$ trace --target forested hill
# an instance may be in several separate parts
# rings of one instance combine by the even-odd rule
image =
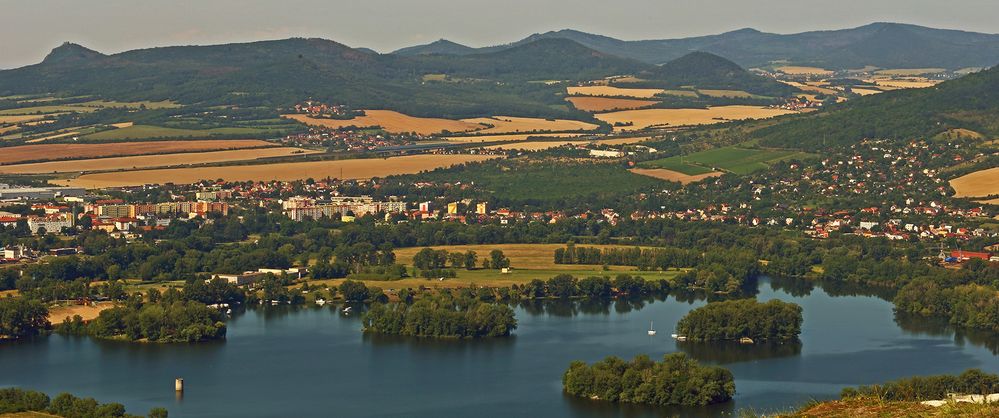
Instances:
[[[841,30],[815,31],[792,34],[775,34],[747,28],[714,35],[674,39],[628,41],[568,29],[531,35],[522,40],[509,44],[456,52],[462,54],[491,52],[547,38],[569,39],[598,51],[654,64],[661,64],[678,58],[692,51],[703,51],[726,57],[744,67],[751,68],[783,61],[795,64],[812,65],[833,69],[856,69],[870,65],[885,68],[935,68],[958,69],[969,67],[989,67],[999,64],[999,35],[940,29],[897,23],[874,23],[864,26]],[[404,49],[396,52],[434,51],[432,44]]]
[[[87,96],[123,100],[173,100],[183,104],[285,107],[309,97],[361,108],[391,109],[418,116],[461,117],[504,115],[589,119],[593,116],[570,108],[564,103],[565,83],[594,80],[613,75],[637,74],[671,85],[693,80],[700,88],[721,87],[773,95],[774,89],[760,88],[761,80],[722,58],[699,53],[678,61],[673,67],[662,68],[638,61],[600,52],[567,39],[541,39],[497,51],[459,56],[440,54],[406,56],[378,54],[322,39],[293,39],[207,46],[181,46],[144,49],[106,55],[69,42],[55,49],[39,64],[0,72],[0,95],[54,93],[65,96]]]
[[[655,67],[642,77],[651,80],[649,84],[656,87],[675,88],[686,86],[694,86],[700,89],[740,90],[755,94],[767,96],[789,96],[798,90],[786,84],[751,73],[728,59],[707,52],[693,52],[660,66]]]
[[[441,54],[442,55],[464,55],[478,52],[477,49],[463,45],[444,39],[439,40],[428,44],[402,48],[392,52],[392,54],[406,56],[429,55]]]
[[[828,147],[850,144],[865,138],[890,138],[905,139],[930,137],[952,129],[965,129],[989,136],[999,135],[999,66],[994,68],[922,89],[898,90],[856,99],[755,131],[753,135],[764,145],[817,150],[824,144]]]

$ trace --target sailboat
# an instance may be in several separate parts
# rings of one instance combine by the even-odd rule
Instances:
[[[653,336],[656,335],[656,331],[654,330],[653,323],[654,322],[650,321],[650,328],[647,332],[649,336]]]

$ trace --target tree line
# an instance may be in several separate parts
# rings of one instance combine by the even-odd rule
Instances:
[[[632,403],[662,406],[674,405],[683,406],[701,406],[729,401],[735,393],[735,385],[732,373],[719,367],[701,365],[682,353],[666,354],[661,362],[655,362],[645,355],[636,356],[632,361],[627,362],[617,357],[610,356],[592,365],[579,361],[572,362],[562,378],[563,390],[573,396],[610,402]]]
[[[62,393],[51,399],[44,393],[37,391],[15,388],[0,388],[0,414],[15,414],[27,412],[38,412],[66,418],[141,418],[141,416],[128,414],[121,403],[100,403],[92,398],[82,398],[66,393]],[[166,409],[157,407],[150,410],[147,416],[149,418],[168,418],[168,413]]]
[[[941,375],[909,377],[881,384],[842,389],[841,396],[845,398],[872,396],[885,401],[914,401],[947,399],[949,393],[987,395],[999,392],[999,375],[986,373],[978,369],[969,369],[958,375]]]

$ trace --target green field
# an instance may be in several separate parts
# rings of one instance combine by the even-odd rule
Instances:
[[[751,149],[732,146],[713,149],[682,156],[676,156],[663,159],[644,162],[640,165],[645,168],[661,168],[675,171],[690,175],[706,174],[716,169],[742,175],[768,168],[773,163],[784,160],[798,158],[808,158],[810,154],[798,151],[783,150]]]
[[[255,137],[271,135],[281,135],[286,131],[288,126],[281,125],[267,128],[247,127],[229,127],[206,129],[184,129],[145,125],[135,125],[130,127],[104,131],[82,137],[87,140],[119,140],[165,138],[207,138],[223,136],[251,136]]]

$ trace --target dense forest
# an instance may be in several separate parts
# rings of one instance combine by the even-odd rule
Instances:
[[[574,396],[602,401],[667,406],[672,405],[694,406],[706,405],[729,401],[735,393],[735,384],[731,372],[720,367],[702,366],[682,353],[666,354],[661,362],[656,362],[644,355],[636,356],[630,363],[612,356],[590,365],[580,361],[572,362],[562,379],[564,392]]]
[[[748,337],[754,341],[783,342],[797,341],[803,320],[801,307],[795,304],[776,300],[761,303],[753,299],[712,302],[689,312],[676,324],[677,333],[692,341],[733,341]]]

